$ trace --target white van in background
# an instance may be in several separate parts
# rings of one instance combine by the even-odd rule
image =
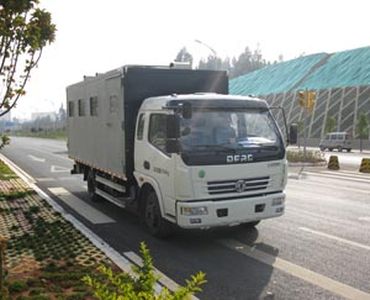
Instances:
[[[326,134],[325,138],[323,138],[320,142],[319,147],[321,151],[323,151],[327,148],[330,152],[334,149],[336,149],[340,152],[344,151],[342,150],[347,150],[347,152],[350,152],[352,148],[352,137],[346,132],[331,132]]]

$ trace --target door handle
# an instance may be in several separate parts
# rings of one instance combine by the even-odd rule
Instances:
[[[143,165],[144,169],[149,170],[150,168],[150,163],[148,161],[144,161]]]

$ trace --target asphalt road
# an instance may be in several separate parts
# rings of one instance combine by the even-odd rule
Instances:
[[[178,231],[175,236],[167,240],[161,240],[151,237],[142,227],[137,217],[105,201],[92,202],[87,198],[86,186],[81,177],[69,173],[73,163],[68,158],[65,143],[60,141],[28,138],[12,138],[12,143],[0,152],[7,157],[35,179],[39,187],[120,253],[138,253],[138,246],[141,241],[146,241],[153,255],[156,267],[170,278],[181,284],[186,278],[200,270],[206,272],[208,282],[198,297],[204,299],[370,299],[370,174],[361,174],[354,171],[343,171],[335,172],[319,168],[306,169],[300,180],[290,179],[287,190],[286,214],[282,217],[261,222],[257,229],[249,230],[241,227],[209,231]],[[62,187],[69,196],[68,200],[56,196]]]

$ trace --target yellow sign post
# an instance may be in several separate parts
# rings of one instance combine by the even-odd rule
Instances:
[[[314,91],[310,91],[307,90],[303,91],[298,91],[297,95],[299,107],[300,105],[304,110],[304,118],[303,122],[304,126],[304,163],[306,160],[306,137],[307,139],[306,130],[306,123],[307,113],[312,113],[316,100],[316,92]]]

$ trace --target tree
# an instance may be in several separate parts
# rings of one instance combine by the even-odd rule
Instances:
[[[356,128],[356,134],[357,136],[360,140],[360,151],[361,153],[363,149],[363,145],[362,141],[363,139],[367,139],[369,136],[369,121],[367,115],[364,113],[360,113],[359,117],[357,121]]]
[[[222,58],[212,55],[211,55],[205,60],[206,59],[201,59],[198,66],[198,69],[220,70],[225,70],[230,71],[231,69],[230,60],[227,56],[224,60]]]
[[[325,125],[325,134],[329,132],[331,132],[335,130],[336,126],[336,119],[332,116],[331,116],[327,118]]]
[[[269,63],[264,59],[263,58],[262,53],[259,47],[252,52],[249,48],[250,47],[246,47],[243,53],[240,54],[238,58],[233,57],[232,62],[232,67],[230,73],[230,77],[233,78],[262,68],[268,65]]]
[[[10,111],[17,103],[20,97],[26,94],[25,87],[30,78],[31,72],[37,65],[41,57],[43,48],[49,43],[54,42],[56,27],[52,22],[50,13],[44,10],[39,8],[39,0],[0,0],[0,77],[1,81],[0,104],[0,116],[4,115]]]
[[[191,66],[193,62],[193,58],[191,54],[187,51],[186,47],[183,47],[178,53],[175,59],[176,62],[190,62]]]
[[[174,292],[164,287],[158,292],[155,285],[160,277],[156,273],[154,268],[152,256],[150,254],[149,250],[143,241],[140,245],[140,252],[143,258],[143,262],[141,266],[132,266],[132,273],[121,273],[113,272],[111,268],[103,265],[98,268],[100,272],[99,276],[95,276],[85,275],[82,280],[86,285],[92,288],[94,295],[97,299],[106,300],[169,300],[192,299],[194,294],[202,291],[201,286],[207,282],[205,278],[205,273],[199,271],[196,275],[192,275],[190,279],[186,280],[185,286],[178,286]]]

